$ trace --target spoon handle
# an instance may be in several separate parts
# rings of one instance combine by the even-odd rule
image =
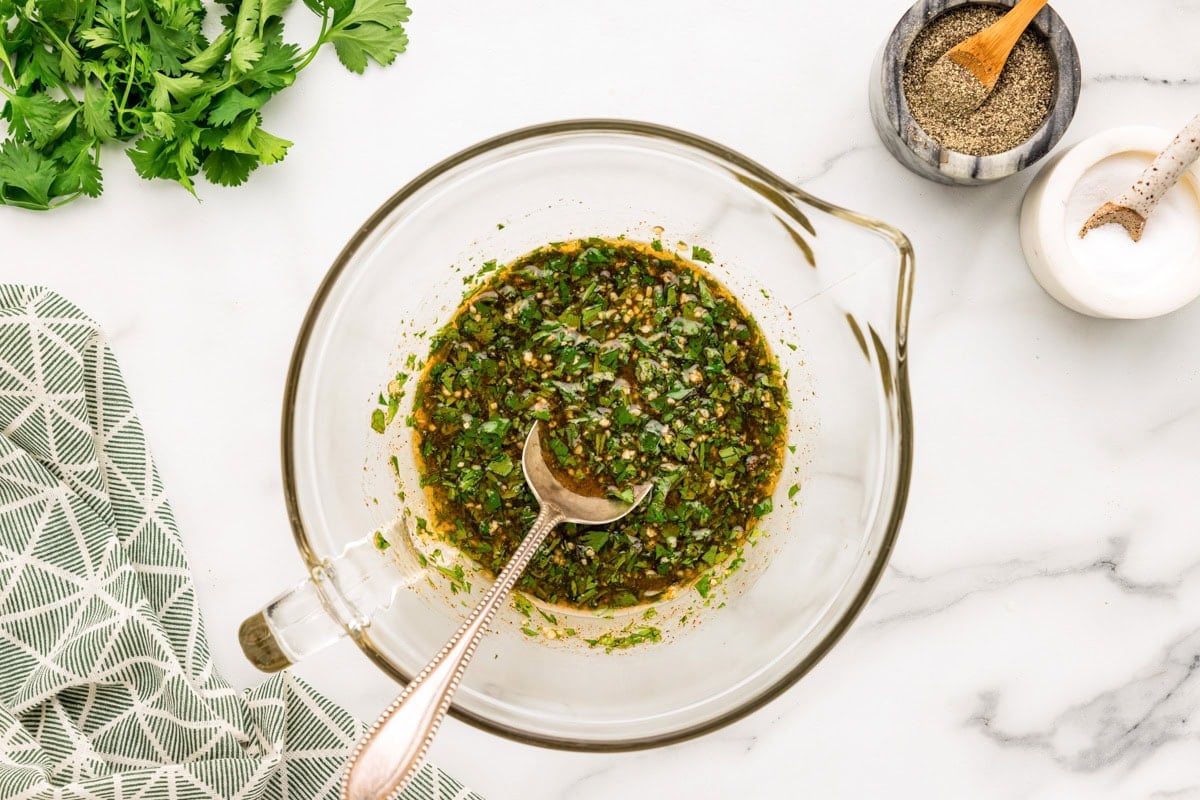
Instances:
[[[522,543],[467,619],[438,653],[382,714],[359,741],[350,760],[340,791],[340,800],[383,800],[399,792],[417,771],[448,709],[466,668],[489,624],[544,539],[564,518],[562,512],[552,504],[544,504]]]

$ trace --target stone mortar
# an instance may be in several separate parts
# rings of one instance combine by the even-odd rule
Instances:
[[[980,185],[1010,176],[1037,162],[1053,149],[1065,133],[1076,111],[1081,85],[1081,75],[1078,52],[1073,38],[1060,17],[1049,6],[1043,9],[1031,23],[1048,41],[1057,66],[1054,96],[1047,119],[1029,139],[1011,150],[994,155],[976,156],[944,148],[925,133],[912,116],[903,88],[903,67],[913,41],[930,22],[946,11],[964,5],[989,5],[1009,9],[1017,0],[996,0],[982,4],[971,0],[922,0],[912,6],[897,24],[879,52],[872,68],[869,96],[871,113],[878,134],[891,154],[910,170],[931,180],[954,185]]]

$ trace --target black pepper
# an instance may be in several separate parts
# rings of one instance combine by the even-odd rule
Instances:
[[[906,99],[913,117],[925,133],[945,148],[975,156],[995,155],[1016,147],[1028,140],[1044,122],[1051,108],[1056,85],[1056,62],[1047,39],[1033,28],[1027,29],[1018,40],[992,93],[975,108],[962,112],[957,109],[974,107],[980,84],[968,71],[938,65],[940,58],[956,45],[1000,19],[1005,10],[991,6],[969,5],[955,8],[935,18],[915,38],[903,68],[903,84]]]

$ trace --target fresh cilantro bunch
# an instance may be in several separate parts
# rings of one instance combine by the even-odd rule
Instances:
[[[0,0],[0,115],[7,123],[7,137],[0,146],[0,203],[38,210],[58,207],[81,196],[98,197],[102,189],[100,158],[104,142],[133,142],[126,152],[140,177],[174,180],[194,194],[194,180],[201,170],[210,182],[230,186],[242,184],[257,166],[282,161],[292,143],[263,129],[261,109],[272,97],[290,85],[323,45],[332,43],[341,62],[353,72],[362,73],[370,60],[388,66],[408,43],[403,25],[410,13],[405,0],[303,0],[321,19],[318,41],[306,50],[285,41],[282,16],[292,0],[224,0],[219,35],[210,41],[201,29],[208,10],[201,0]]]

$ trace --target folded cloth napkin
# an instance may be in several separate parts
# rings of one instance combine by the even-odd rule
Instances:
[[[232,687],[216,673],[196,604],[191,576],[173,516],[113,355],[97,325],[60,296],[41,288],[0,285],[0,799],[159,800],[291,798],[297,800],[333,797],[350,747],[362,730],[362,724],[293,675],[284,672],[245,692]],[[477,796],[429,764],[401,796],[406,800],[478,800]]]

